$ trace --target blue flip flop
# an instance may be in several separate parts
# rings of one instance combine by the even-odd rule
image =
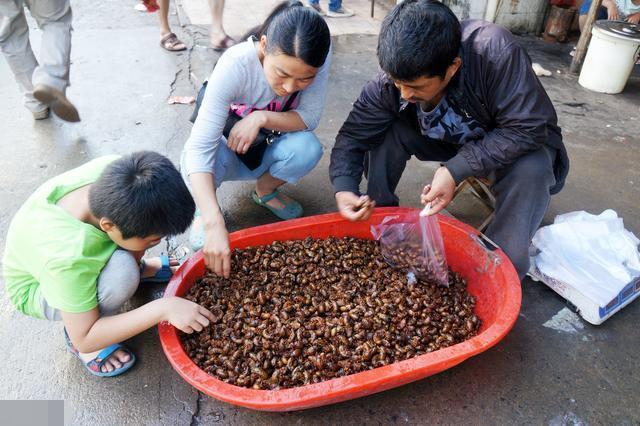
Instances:
[[[130,369],[136,363],[136,357],[129,349],[120,344],[113,344],[104,349],[93,359],[85,363],[80,357],[79,352],[73,345],[65,329],[64,332],[66,346],[69,352],[76,356],[79,360],[83,362],[84,367],[92,374],[99,377],[113,377],[122,374]],[[122,363],[122,366],[110,372],[102,372],[101,369],[110,356],[114,354],[118,350],[123,350],[130,356],[130,360],[125,363]]]
[[[254,190],[252,193],[252,199],[257,204],[268,209],[280,219],[285,220],[293,219],[302,216],[303,212],[302,206],[296,201],[291,199],[287,202],[278,189],[272,193],[261,197],[260,198]],[[285,206],[282,208],[275,208],[266,203],[275,198]]]
[[[158,257],[160,257],[162,266],[156,273],[154,276],[141,279],[139,283],[165,283],[169,281],[173,275],[173,271],[171,270],[169,257],[166,255],[162,255]],[[143,258],[141,261],[141,266],[140,268],[141,274],[145,267],[145,263]]]

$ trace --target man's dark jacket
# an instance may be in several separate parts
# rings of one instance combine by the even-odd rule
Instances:
[[[457,184],[469,176],[486,177],[491,172],[508,166],[524,155],[539,149],[545,144],[557,152],[554,168],[556,183],[550,193],[558,193],[562,187],[569,168],[569,161],[552,103],[532,69],[529,56],[507,29],[477,19],[462,22],[461,68],[447,88],[447,101],[476,120],[488,131],[483,138],[467,142],[461,146],[457,154],[445,163]],[[401,99],[399,91],[388,76],[382,74],[366,84],[346,121],[338,133],[331,155],[330,176],[336,192],[343,191],[359,192],[365,153],[383,142],[387,131],[396,119],[409,124],[420,134],[415,104],[408,104]],[[438,143],[425,137],[425,143]]]

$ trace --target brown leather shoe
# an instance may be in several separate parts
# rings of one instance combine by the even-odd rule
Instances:
[[[79,122],[80,118],[77,110],[73,104],[68,100],[63,92],[43,84],[37,84],[34,88],[33,95],[36,99],[45,104],[48,105],[53,113],[63,120],[70,122]]]

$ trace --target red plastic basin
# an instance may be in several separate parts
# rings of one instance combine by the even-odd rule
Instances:
[[[160,323],[159,328],[160,339],[164,351],[171,364],[185,380],[200,391],[212,397],[233,404],[264,411],[291,411],[331,404],[360,397],[382,391],[424,378],[452,367],[498,343],[510,330],[518,317],[521,301],[521,287],[516,271],[504,253],[499,250],[491,252],[478,242],[476,230],[454,219],[439,216],[447,260],[451,269],[461,274],[468,281],[468,291],[477,298],[476,313],[482,321],[478,335],[464,342],[404,361],[351,375],[301,387],[277,390],[255,390],[227,384],[205,373],[191,360],[182,347],[176,329],[168,323]],[[368,222],[349,223],[336,214],[320,215],[241,230],[230,235],[231,248],[240,248],[267,244],[277,240],[303,239],[309,236],[319,238],[348,236],[371,239],[370,226],[381,222],[385,216],[406,213],[413,210],[404,208],[381,208],[376,210]],[[185,295],[195,280],[204,274],[205,268],[202,252],[198,252],[177,270],[165,292],[165,297]]]

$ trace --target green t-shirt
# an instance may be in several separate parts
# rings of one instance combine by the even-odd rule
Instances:
[[[78,313],[89,311],[97,306],[97,278],[117,247],[107,234],[94,226],[78,220],[56,204],[66,194],[96,181],[106,166],[119,157],[114,155],[101,157],[51,179],[38,188],[18,210],[9,227],[3,261],[6,291],[17,309],[27,315],[42,318],[41,294],[51,307],[67,312]]]

